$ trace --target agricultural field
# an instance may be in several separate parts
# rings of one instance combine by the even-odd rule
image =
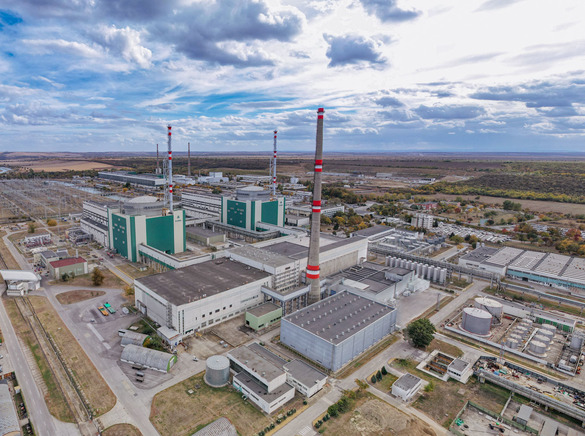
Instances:
[[[103,436],[142,436],[142,434],[137,428],[130,424],[116,424],[104,430],[101,434]]]

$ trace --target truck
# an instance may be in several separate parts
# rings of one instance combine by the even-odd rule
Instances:
[[[112,314],[116,313],[116,311],[107,301],[103,306],[108,312]]]
[[[98,309],[101,313],[103,316],[109,316],[109,314],[107,310],[102,306],[100,306],[99,308],[98,306]]]

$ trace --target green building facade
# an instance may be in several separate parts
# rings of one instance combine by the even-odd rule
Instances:
[[[256,231],[256,223],[261,222],[278,226],[284,227],[285,219],[285,198],[281,197],[275,200],[264,201],[262,200],[236,200],[226,197],[222,197],[221,212],[221,222],[248,230]]]
[[[246,312],[245,317],[245,325],[257,331],[270,326],[280,321],[282,317],[282,307],[278,306],[270,302],[268,302],[251,309]]]
[[[132,216],[108,211],[109,217],[109,236],[110,248],[114,249],[123,257],[134,262],[138,262],[138,251],[137,247],[141,244],[147,245],[169,254],[179,253],[186,250],[185,217],[185,211],[174,211],[172,215],[147,217],[142,215]]]

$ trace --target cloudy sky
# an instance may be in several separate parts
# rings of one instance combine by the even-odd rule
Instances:
[[[165,144],[167,123],[173,124],[173,150],[184,151],[190,141],[194,151],[270,151],[273,129],[279,129],[279,149],[292,152],[313,150],[317,107],[325,107],[325,151],[495,151],[548,152],[585,151],[585,48],[585,1],[499,0],[131,0],[0,0],[0,151],[154,151],[156,143]]]

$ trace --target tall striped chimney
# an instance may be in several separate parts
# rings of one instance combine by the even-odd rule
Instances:
[[[156,150],[156,174],[160,174],[159,156],[159,146],[157,143]]]
[[[314,182],[310,241],[306,276],[310,285],[309,299],[308,303],[309,305],[320,300],[321,296],[320,288],[319,259],[321,196],[323,153],[323,131],[324,109],[320,107],[318,110],[316,138],[316,146],[314,172]]]
[[[172,159],[171,136],[171,125],[167,125],[168,133],[168,173],[167,178],[168,176],[169,196],[169,210],[172,215],[173,211],[173,192],[172,169]]]
[[[190,147],[190,142],[188,142],[188,177],[191,177],[191,164]]]
[[[274,134],[273,156],[273,164],[272,168],[273,172],[272,194],[273,198],[276,198],[276,194],[277,180],[276,172],[277,152],[277,132],[275,129]]]

